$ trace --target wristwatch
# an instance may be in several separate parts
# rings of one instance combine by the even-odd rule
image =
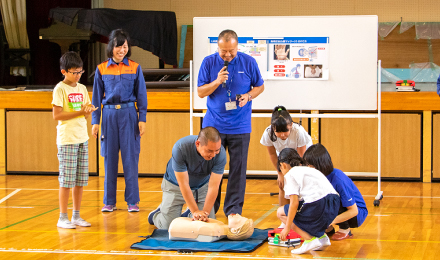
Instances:
[[[248,101],[251,101],[252,99],[252,97],[250,93],[247,93],[248,97],[249,97]]]

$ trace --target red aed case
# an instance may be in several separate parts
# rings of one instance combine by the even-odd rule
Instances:
[[[400,81],[396,81],[396,86],[415,86],[415,82],[411,80],[398,80]]]
[[[291,230],[290,231],[287,236],[286,239],[292,239],[301,238],[299,239],[303,240],[300,235],[295,232],[296,231]],[[275,237],[276,234],[280,234],[281,233],[283,229],[279,228],[271,230],[268,231],[268,236],[271,237]]]

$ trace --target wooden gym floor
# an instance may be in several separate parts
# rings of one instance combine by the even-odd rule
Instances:
[[[161,203],[161,178],[139,178],[141,200],[139,213],[128,213],[123,198],[124,181],[120,177],[118,181],[118,210],[112,213],[101,213],[104,182],[103,177],[91,177],[88,186],[84,188],[81,216],[93,225],[88,228],[80,227],[75,230],[60,229],[55,226],[59,215],[58,202],[58,181],[56,176],[26,176],[0,175],[0,259],[228,259],[374,259],[440,259],[440,183],[430,183],[382,182],[384,197],[379,207],[373,207],[373,201],[377,191],[377,182],[355,182],[365,199],[369,211],[369,215],[362,227],[353,230],[354,238],[349,240],[333,242],[325,251],[315,252],[297,256],[290,253],[290,249],[270,246],[266,243],[252,253],[214,253],[204,252],[189,254],[181,254],[174,251],[153,251],[131,250],[131,245],[142,240],[142,236],[150,235],[154,228],[147,223],[148,213]],[[258,180],[248,179],[243,216],[253,218],[256,227],[261,229],[274,228],[279,225],[276,215],[278,198],[269,196],[269,192],[277,192],[276,180]],[[227,219],[219,211],[217,218],[226,223]],[[69,207],[69,219],[73,212]],[[226,187],[226,179],[222,187]]]

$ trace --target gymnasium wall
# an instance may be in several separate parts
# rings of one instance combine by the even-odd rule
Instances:
[[[378,15],[380,22],[392,22],[396,21],[419,22],[439,22],[440,6],[437,1],[433,0],[331,0],[302,1],[296,0],[255,0],[251,1],[243,0],[226,0],[222,1],[202,0],[150,0],[146,1],[128,0],[124,1],[116,0],[104,0],[104,8],[135,10],[172,11],[176,13],[178,30],[178,39],[180,47],[180,31],[181,25],[192,25],[193,21],[193,17],[244,16],[286,16],[339,15]],[[150,53],[136,47],[133,48],[132,57],[144,68],[158,68],[158,58]],[[428,51],[424,40],[420,40],[419,44]],[[380,47],[379,45],[379,59],[381,59]],[[424,60],[420,62],[427,62],[430,60]],[[410,38],[409,41],[413,41],[414,38]],[[392,68],[392,64],[388,67]]]

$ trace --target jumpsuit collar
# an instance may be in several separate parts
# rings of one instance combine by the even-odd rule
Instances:
[[[107,67],[111,65],[112,64],[114,64],[118,66],[119,65],[115,62],[114,61],[112,58],[109,58],[109,63],[108,61]],[[122,63],[123,63],[128,66],[129,66],[129,62],[127,57],[124,57],[123,61],[122,59]]]

